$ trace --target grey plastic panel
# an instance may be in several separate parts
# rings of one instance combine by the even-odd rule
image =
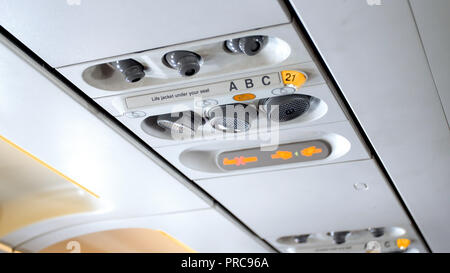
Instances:
[[[263,70],[279,67],[284,67],[300,63],[302,70],[308,74],[310,83],[321,76],[316,74],[315,65],[311,62],[311,58],[302,43],[295,28],[289,23],[219,36],[206,39],[171,45],[119,56],[115,56],[63,67],[56,69],[92,98],[108,96],[113,96],[124,93],[172,87],[179,84],[188,85],[196,84],[201,81],[208,81],[213,82],[235,77],[242,74],[251,73],[259,73]],[[201,67],[197,74],[189,77],[182,77],[177,70],[170,68],[162,59],[166,53],[179,50],[189,50],[201,56]],[[232,54],[224,48],[224,42],[229,39],[262,34],[269,37],[268,43],[257,56],[248,56],[244,54]],[[146,76],[139,81],[134,83],[127,82],[122,74],[106,64],[124,59],[133,59],[141,63],[145,68]]]
[[[391,190],[389,185],[376,165],[372,160],[358,161],[286,170],[255,173],[200,180],[196,180],[197,183],[263,238],[275,238],[298,234],[360,229],[382,226],[400,226],[409,225],[409,221]]]
[[[450,134],[441,104],[428,64],[408,1],[382,1],[382,5],[368,5],[366,1],[323,0],[319,1],[291,0],[297,12],[351,106],[412,214],[433,251],[450,251],[450,167]],[[433,1],[427,1],[428,6]]]
[[[446,0],[435,0],[431,1],[423,0],[411,0],[410,2],[423,45],[426,53],[433,76],[446,116],[448,124],[450,117],[450,79],[449,75],[450,71],[450,32],[448,28],[450,25],[450,1]]]
[[[52,66],[57,67],[170,45],[279,24],[291,21],[278,1],[268,0],[253,0],[241,1],[237,0],[223,1],[199,0],[194,2],[171,0],[158,1],[138,0],[129,1],[121,0],[67,0],[55,1],[51,0],[37,1],[15,0],[0,0],[0,24]]]
[[[376,227],[382,228],[383,233],[375,236],[368,228],[356,230],[348,230],[349,234],[345,238],[345,242],[341,244],[335,244],[332,237],[328,232],[324,233],[317,233],[309,234],[305,242],[298,242],[299,234],[278,238],[269,238],[266,240],[281,251],[289,253],[367,253],[397,253],[405,251],[408,253],[424,253],[428,252],[424,246],[422,241],[412,226],[405,225],[401,227]],[[397,244],[397,239],[406,239],[411,242],[407,249],[400,249]]]
[[[248,136],[248,138],[234,138],[219,140],[213,139],[154,148],[155,150],[189,178],[194,180],[225,176],[233,176],[246,173],[265,172],[272,172],[283,169],[305,167],[315,165],[323,165],[346,161],[352,161],[365,159],[369,159],[370,155],[351,125],[347,121],[324,124],[319,124],[315,126],[297,127],[286,129],[282,129],[273,135],[269,132],[264,134],[253,134]],[[262,167],[256,167],[251,169],[233,170],[225,171],[217,166],[217,155],[225,151],[242,150],[257,147],[263,149],[267,146],[273,146],[279,144],[285,144],[310,141],[313,140],[322,140],[330,145],[330,155],[323,159],[270,166]],[[258,179],[258,175],[251,179]],[[279,139],[277,135],[279,132]]]

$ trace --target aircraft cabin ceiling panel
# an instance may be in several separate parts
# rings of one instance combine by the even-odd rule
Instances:
[[[193,2],[167,1],[100,1],[70,0],[51,3],[0,0],[0,22],[4,28],[52,66],[53,74],[33,61],[1,35],[0,44],[0,133],[99,196],[102,201],[102,211],[48,219],[21,228],[2,237],[1,241],[25,251],[36,251],[74,236],[115,228],[139,228],[162,229],[198,251],[263,251],[262,238],[282,252],[303,252],[302,245],[292,251],[283,244],[283,237],[304,234],[332,237],[331,244],[347,249],[336,234],[371,235],[377,227],[388,233],[399,227],[420,246],[420,252],[427,250],[377,160],[378,155],[434,251],[448,250],[450,242],[446,233],[450,218],[438,210],[450,206],[447,163],[450,159],[450,133],[408,0],[373,5],[374,1],[290,0],[371,142],[367,142],[353,116],[308,46],[308,41],[295,21],[291,21],[283,3],[277,0],[219,1],[198,0]],[[99,105],[94,104],[55,78],[64,76]],[[234,219],[234,215],[260,237],[256,237]],[[111,115],[106,117],[100,106]]]
[[[263,238],[268,238],[310,233],[362,229],[372,227],[385,226],[410,225],[408,218],[401,207],[387,182],[373,160],[358,161],[277,171],[238,175],[220,178],[205,179],[195,181]]]
[[[229,77],[233,79],[237,75],[258,72],[293,65],[298,69],[302,69],[308,76],[308,84],[317,83],[323,81],[302,42],[294,25],[289,23],[235,33],[215,36],[210,38],[172,45],[168,44],[163,47],[117,56],[66,66],[56,69],[90,97],[94,98],[109,97],[142,92],[143,91],[158,92],[176,87],[203,84],[208,81],[223,80]],[[177,50],[186,50],[193,51],[201,57],[201,67],[197,73],[188,77],[182,77],[177,70],[169,67],[163,60],[165,54]],[[225,41],[255,35],[262,35],[267,36],[261,51],[257,57],[251,57],[244,54],[234,54],[224,48]],[[133,59],[144,66],[145,76],[139,80],[132,82],[125,81],[123,75],[112,67],[110,63],[127,59]]]
[[[450,205],[450,169],[448,165],[450,161],[450,132],[421,42],[410,6],[408,1],[381,1],[382,5],[370,5],[365,1],[324,0],[320,1],[292,0],[295,9],[366,133],[422,232],[433,251],[450,251],[450,238],[449,234],[450,216],[448,212]],[[434,5],[434,1],[423,1],[425,5]],[[446,25],[442,30],[447,31]]]
[[[433,75],[448,122],[450,118],[450,79],[449,75],[450,67],[450,31],[447,30],[450,25],[450,1],[446,0],[435,0],[431,2],[424,0],[411,0],[411,5],[416,22],[420,35]]]
[[[158,1],[137,0],[133,1],[109,0],[94,1],[82,0],[52,1],[0,0],[0,24],[22,42],[52,66],[57,67],[170,45],[279,24],[286,23],[291,20],[279,2],[271,0],[246,0],[215,1],[207,0],[185,1],[170,0]]]
[[[116,131],[106,124],[63,91],[62,87],[40,73],[29,63],[14,53],[2,38],[0,45],[0,104],[0,134],[49,165],[98,195],[102,201],[108,203],[108,209],[105,213],[132,216],[149,215],[188,210],[208,208],[212,204],[193,192],[132,144]],[[70,218],[65,224],[71,223]]]

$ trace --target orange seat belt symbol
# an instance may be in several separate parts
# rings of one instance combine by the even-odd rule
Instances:
[[[322,151],[322,149],[318,148],[314,147],[316,146],[312,146],[307,148],[306,148],[302,150],[301,149],[301,154],[306,157],[310,157],[314,155],[315,154],[321,153]]]
[[[292,152],[288,151],[277,151],[276,153],[271,155],[272,160],[273,159],[277,159],[279,158],[285,160],[292,158]]]
[[[224,158],[223,161],[223,165],[235,165],[237,166],[244,165],[247,163],[259,161],[257,157],[247,157],[239,156],[241,157],[236,157],[233,159]]]

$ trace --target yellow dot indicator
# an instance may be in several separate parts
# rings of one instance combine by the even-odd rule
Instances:
[[[409,239],[403,238],[398,238],[396,244],[397,242],[397,247],[400,249],[404,250],[405,249],[410,245],[411,241]]]
[[[233,96],[233,99],[236,101],[246,101],[254,99],[256,96],[254,94],[250,93],[243,93],[245,94],[241,94]]]
[[[281,71],[281,74],[283,82],[286,85],[292,85],[296,87],[296,88],[300,88],[306,81],[307,78],[305,74],[301,72],[292,70],[283,70],[285,71]]]

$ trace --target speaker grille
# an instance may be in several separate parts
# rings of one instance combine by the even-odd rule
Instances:
[[[288,102],[280,105],[279,109],[280,109],[279,117],[279,121],[282,122],[291,120],[301,115],[306,112],[309,108],[309,100],[310,99],[306,100],[302,98],[295,98],[293,99],[292,99]]]
[[[257,114],[255,109],[245,105],[241,104],[233,104],[229,105],[224,105],[216,106],[211,109],[207,112],[207,117],[209,118],[211,126],[219,130],[236,133],[248,131],[251,126],[251,121],[255,119]]]
[[[190,137],[194,135],[197,129],[202,123],[202,118],[198,115],[191,111],[183,112],[171,114],[165,114],[158,116],[157,121],[157,125],[169,131],[172,137]]]
[[[179,124],[175,122],[167,120],[158,120],[157,123],[158,125],[175,133],[180,134],[193,134],[194,132],[195,131],[191,128],[183,124]]]
[[[224,131],[235,132],[242,132],[246,131],[250,129],[250,124],[247,122],[236,117],[234,118],[224,117],[221,119],[217,119],[216,123],[212,125],[214,126],[214,127]]]
[[[306,95],[301,95],[295,94],[293,95],[288,95],[270,98],[263,101],[265,107],[268,114],[269,119],[276,120],[280,122],[284,122],[289,121],[298,117],[302,115],[308,111],[310,107],[310,103],[311,97]]]

